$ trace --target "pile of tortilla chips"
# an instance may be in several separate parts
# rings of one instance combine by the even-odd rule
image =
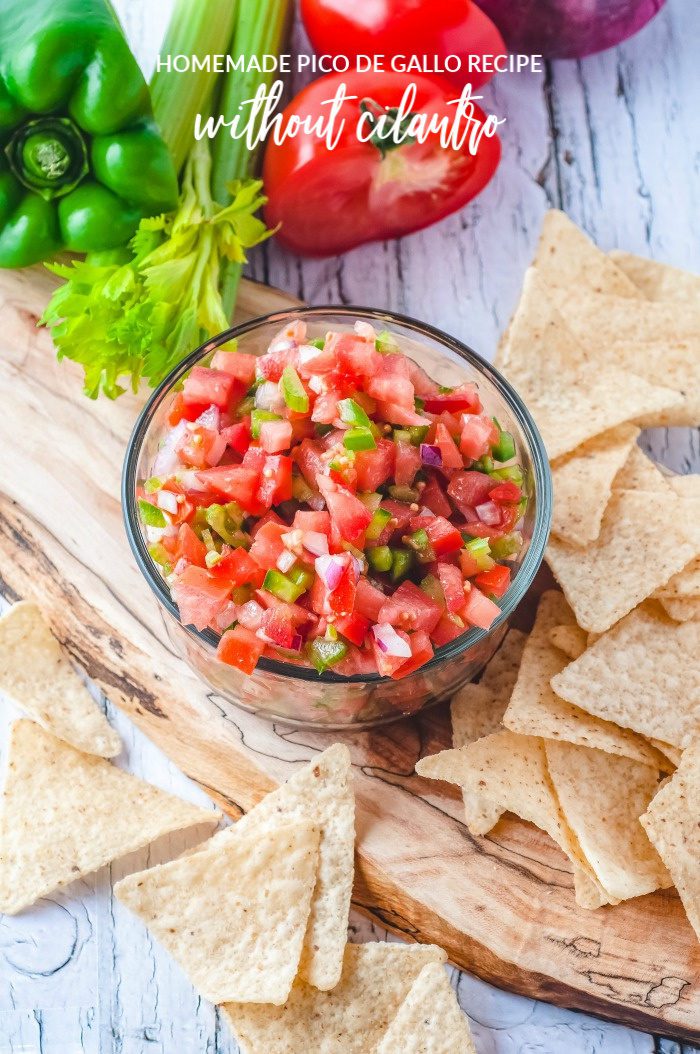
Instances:
[[[287,783],[265,797],[245,816],[177,859],[126,877],[115,885],[116,898],[137,915],[185,971],[200,994],[219,1005],[246,1054],[302,1054],[331,1050],[337,1054],[425,1054],[475,1054],[469,1028],[444,969],[445,954],[439,947],[382,943],[351,946],[346,940],[354,870],[354,801],[349,750],[337,743],[298,769]],[[96,705],[35,604],[19,602],[0,621],[0,688],[35,720],[21,719],[12,726],[6,778],[0,810],[0,911],[14,915],[42,897],[169,832],[219,820],[220,814],[179,800],[121,770],[105,759],[119,753],[120,740]]]
[[[418,773],[457,784],[463,791],[466,823],[474,834],[486,834],[508,810],[546,830],[570,859],[577,902],[592,909],[674,885],[700,938],[700,476],[665,477],[636,444],[641,427],[700,424],[700,278],[623,253],[604,254],[560,212],[550,212],[516,312],[499,350],[498,363],[532,410],[551,460],[554,491],[553,528],[546,558],[563,591],[543,594],[530,636],[512,630],[477,685],[468,685],[452,700],[453,748],[420,761]]]

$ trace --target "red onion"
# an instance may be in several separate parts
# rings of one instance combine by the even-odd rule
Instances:
[[[422,463],[429,466],[438,468],[442,467],[443,462],[441,449],[438,445],[421,443],[420,448],[420,452]]]
[[[178,575],[180,574],[185,570],[189,563],[184,559],[180,558],[176,563],[173,569],[173,574]]]
[[[187,421],[181,420],[176,426],[167,432],[154,460],[152,474],[156,476],[168,476],[175,472],[181,463],[175,449],[187,431]]]
[[[263,614],[263,608],[255,600],[251,600],[240,606],[238,610],[237,617],[240,624],[249,629],[256,630],[259,628]]]
[[[295,651],[300,652],[303,644],[303,638],[301,634],[297,633],[293,637],[289,650]]]
[[[189,470],[178,473],[178,480],[184,489],[188,490],[203,492],[207,490],[207,485],[199,480],[197,474],[197,470]]]
[[[264,381],[257,389],[255,395],[255,404],[256,408],[270,412],[276,412],[280,410],[284,407],[284,400],[279,391],[278,385],[270,381]]]
[[[310,553],[315,556],[319,556],[328,555],[329,550],[328,543],[328,536],[320,532],[308,531],[303,534],[303,547]]]
[[[218,432],[220,425],[220,409],[213,405],[206,409],[197,419],[195,425]]]
[[[372,630],[378,646],[382,652],[395,657],[400,657],[411,658],[411,649],[409,643],[405,641],[399,636],[394,627],[387,623],[373,625]]]
[[[334,590],[339,584],[342,578],[345,568],[345,561],[342,556],[332,555],[323,555],[316,558],[315,563],[315,568],[316,572],[330,591]]]
[[[501,511],[498,506],[493,502],[488,501],[477,506],[475,510],[482,523],[491,526],[498,526],[501,521]]]
[[[157,496],[157,504],[160,509],[171,514],[176,514],[178,510],[177,495],[171,491],[165,490],[160,490]]]
[[[317,492],[313,492],[306,500],[306,504],[314,511],[325,511],[326,505],[324,498]]]
[[[477,0],[478,5],[495,23],[501,32],[510,50],[522,54],[542,54],[546,58],[578,58],[615,46],[642,28],[663,7],[665,0]]]
[[[238,617],[238,611],[237,606],[233,601],[229,601],[215,618],[215,622],[216,628],[222,632],[228,628]]]
[[[354,330],[357,335],[366,341],[374,343],[376,339],[376,332],[374,327],[369,323],[359,320],[354,323]]]
[[[357,557],[350,553],[351,559],[351,565],[353,569],[354,578],[356,583],[358,582],[363,570],[363,564]]]

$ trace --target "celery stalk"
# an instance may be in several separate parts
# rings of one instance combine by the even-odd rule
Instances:
[[[217,90],[222,74],[206,70],[187,72],[160,70],[154,73],[150,83],[151,98],[155,117],[165,140],[171,150],[177,170],[181,169],[194,142],[193,133],[195,116],[199,111],[206,117],[217,100]],[[201,59],[208,55],[227,53],[230,49],[235,27],[238,7],[236,0],[176,0],[160,52],[162,56],[183,54],[196,56]],[[225,197],[219,201],[225,205],[230,198]]]

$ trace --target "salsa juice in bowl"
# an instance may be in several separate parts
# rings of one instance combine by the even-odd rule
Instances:
[[[188,660],[224,697],[272,717],[328,727],[388,721],[443,697],[474,676],[500,642],[508,616],[523,595],[542,557],[550,517],[549,473],[542,444],[523,404],[495,371],[457,341],[410,319],[356,308],[312,309],[266,316],[230,330],[190,356],[151,398],[133,433],[124,474],[124,504],[128,535],[137,560],[165,610],[168,632]]]

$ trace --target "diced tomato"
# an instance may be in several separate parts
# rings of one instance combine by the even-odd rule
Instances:
[[[465,596],[465,603],[460,614],[469,625],[475,626],[485,629],[489,629],[495,620],[501,613],[501,609],[477,588],[473,586]]]
[[[460,531],[448,520],[441,516],[434,516],[424,527],[429,539],[432,550],[438,556],[460,549],[463,545],[463,541]]]
[[[465,630],[464,624],[455,620],[455,616],[445,613],[440,620],[430,635],[433,642],[437,647],[441,647],[460,636]]]
[[[210,570],[212,575],[216,578],[225,579],[230,582],[232,587],[236,587],[246,584],[253,584],[256,588],[261,585],[264,578],[264,570],[256,560],[242,547],[232,549],[224,545],[221,558]]]
[[[265,511],[255,522],[250,529],[251,537],[255,538],[258,532],[268,523],[274,523],[284,527],[288,532],[289,528],[285,522],[274,510],[270,509]]]
[[[335,626],[340,633],[354,644],[361,648],[370,626],[370,620],[356,612],[352,612],[350,615],[336,617]]]
[[[231,587],[228,582],[215,579],[206,568],[189,565],[178,577],[172,588],[173,597],[179,609],[181,623],[185,625],[193,625],[200,631],[208,627],[230,598]]]
[[[249,420],[247,419],[222,429],[221,434],[230,448],[240,454],[245,454],[250,442],[250,433]]]
[[[255,379],[256,372],[257,356],[240,352],[230,352],[218,350],[213,357],[211,364],[212,369],[225,372],[229,374],[244,384],[246,389],[250,388]]]
[[[438,578],[442,587],[448,611],[455,613],[459,611],[464,605],[465,596],[462,573],[457,566],[441,562],[437,568]]]
[[[432,645],[429,637],[426,632],[419,630],[409,635],[410,643],[412,654],[410,659],[406,659],[403,663],[391,676],[395,679],[400,679],[412,673],[430,660],[434,654]]]
[[[330,535],[331,526],[329,513],[325,510],[317,511],[299,509],[295,514],[292,527],[299,530],[323,534]]]
[[[482,568],[477,560],[468,549],[464,549],[459,552],[459,563],[463,578],[471,578],[480,572]]]
[[[477,521],[470,521],[466,528],[469,534],[475,537],[497,538],[509,533],[514,529],[519,517],[519,507],[515,504],[510,505],[502,505],[498,506],[501,513],[501,522],[497,525],[489,525],[485,523]]]
[[[372,377],[379,371],[383,364],[383,357],[379,354],[371,343],[352,333],[335,333],[326,343],[326,349],[335,353],[339,366],[344,372],[363,377]],[[373,394],[368,387],[369,395]]]
[[[338,405],[341,395],[336,391],[332,390],[318,395],[315,400],[311,416],[312,422],[323,424],[330,424],[338,418]]]
[[[225,410],[229,405],[236,380],[232,375],[221,370],[195,366],[190,372],[184,383],[183,396],[186,404],[198,404],[213,405]]]
[[[421,367],[410,358],[405,359],[408,366],[408,375],[414,386],[415,395],[424,400],[428,400],[429,398],[438,394],[439,390],[436,384]]]
[[[256,513],[260,510],[256,495],[259,481],[259,473],[250,467],[230,465],[211,468],[197,473],[197,478],[218,493],[222,495],[228,500],[234,500],[245,510],[251,513]]]
[[[237,625],[223,634],[217,648],[217,658],[222,662],[235,667],[248,675],[252,673],[265,648],[265,643],[250,630],[241,625]]]
[[[304,345],[300,350],[297,370],[302,377],[309,378],[314,375],[325,374],[336,368],[337,362],[337,357],[329,341],[322,349],[318,349],[311,345]]]
[[[499,598],[503,596],[510,586],[511,574],[510,569],[506,566],[497,564],[491,570],[479,573],[474,580],[474,581],[486,595],[492,594]]]
[[[409,526],[412,533],[421,529],[425,529],[427,525],[429,525],[435,517],[430,512],[412,516]]]
[[[324,474],[326,469],[326,463],[323,459],[323,447],[315,440],[305,439],[294,449],[293,456],[308,484],[313,488],[317,488],[317,478]]]
[[[467,470],[454,474],[447,488],[447,493],[462,514],[472,519],[475,506],[487,501],[490,493],[494,486],[494,482],[488,474],[472,470]]]
[[[290,650],[299,636],[295,621],[287,606],[282,603],[269,608],[264,612],[261,622],[261,629],[265,636],[277,646]]]
[[[440,450],[442,457],[442,467],[446,469],[462,469],[464,466],[463,458],[459,451],[446,426],[442,423],[438,423],[436,429],[436,442]]]
[[[426,398],[424,408],[427,412],[439,414],[445,411],[452,413],[460,413],[479,414],[482,408],[477,389],[475,385],[467,383],[455,388],[451,393],[437,394]]]
[[[489,500],[498,503],[512,503],[520,501],[522,494],[521,489],[513,481],[506,481],[495,486],[489,493]]]
[[[440,484],[434,476],[430,476],[427,481],[421,495],[421,501],[424,506],[429,509],[436,515],[447,517],[452,516],[452,508]]]
[[[460,450],[467,459],[477,460],[488,453],[493,445],[498,441],[498,430],[491,419],[485,415],[465,415],[462,419],[462,430],[460,440]]]
[[[204,567],[207,550],[206,545],[200,540],[192,529],[187,523],[183,523],[180,527],[177,538],[176,557],[177,560],[183,559],[192,564]]]
[[[291,422],[285,420],[278,421],[267,421],[262,423],[260,430],[260,442],[263,449],[270,454],[274,454],[289,449],[291,444],[293,431]]]
[[[371,514],[365,505],[348,490],[327,477],[319,476],[317,480],[317,484],[326,502],[332,520],[343,538],[358,548],[363,548],[365,531],[371,520]]]
[[[279,503],[290,500],[292,496],[292,461],[290,457],[285,455],[271,455],[266,458],[264,467],[262,471],[258,493],[258,498],[261,504],[267,508]]]
[[[365,578],[361,577],[357,583],[356,588],[354,611],[374,622],[378,621],[379,612],[386,599],[385,595]]]
[[[380,508],[389,511],[392,517],[392,521],[389,524],[382,532],[378,540],[378,544],[382,545],[387,544],[393,534],[399,532],[403,532],[409,525],[414,513],[408,504],[392,499],[388,498],[381,503]]]
[[[201,404],[197,403],[187,404],[182,393],[178,392],[173,401],[168,417],[168,423],[172,426],[177,425],[181,420],[194,421],[208,408],[209,404]]]
[[[399,375],[389,375],[383,373],[370,379],[366,387],[367,393],[380,403],[396,405],[412,412],[414,411],[414,388],[408,377]]]
[[[382,676],[387,676],[392,677],[402,665],[410,660],[403,656],[392,656],[383,651],[372,634],[372,642],[377,672]],[[408,635],[401,630],[397,630],[399,636],[410,646],[410,639]]]
[[[258,529],[255,533],[253,543],[249,552],[250,557],[259,564],[262,568],[269,569],[275,568],[279,557],[285,548],[281,537],[289,531],[288,525],[270,520]]]
[[[391,477],[395,470],[396,445],[389,440],[385,439],[379,439],[375,449],[362,451],[358,451],[355,456],[354,466],[357,474],[357,490],[375,492]]]
[[[421,458],[419,449],[412,444],[399,441],[395,446],[395,465],[394,476],[396,484],[410,486],[421,466]],[[462,462],[460,457],[460,467]]]
[[[215,465],[221,457],[225,449],[225,442],[217,431],[199,426],[194,427],[188,427],[176,446],[176,452],[183,464],[197,468],[204,468]]]
[[[380,372],[382,376],[400,377],[406,379],[411,379],[411,371],[408,358],[400,353],[390,353],[382,356],[381,361]]]
[[[380,419],[391,424],[409,426],[426,426],[430,424],[429,420],[416,412],[413,408],[400,405],[392,401],[383,402],[378,400],[376,414]],[[391,379],[387,378],[387,384],[391,383]]]
[[[391,597],[386,597],[379,613],[377,621],[410,630],[420,629],[429,632],[435,627],[442,614],[442,609],[436,602],[411,581],[403,581]]]
[[[283,370],[293,357],[293,347],[268,353],[256,359],[256,375],[276,383],[280,380]]]
[[[261,473],[266,464],[267,456],[264,450],[258,445],[250,445],[246,451],[243,458],[242,465],[259,473]]]
[[[163,485],[162,490],[176,494],[177,506],[177,512],[169,514],[172,525],[177,526],[187,522],[191,519],[194,512],[194,504],[192,492],[186,491],[178,481],[174,479],[169,479]]]

